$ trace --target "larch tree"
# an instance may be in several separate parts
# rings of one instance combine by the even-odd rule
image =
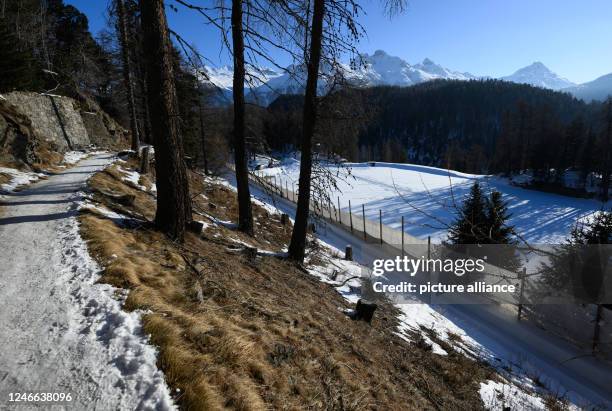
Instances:
[[[233,67],[233,103],[234,111],[233,130],[235,161],[235,171],[238,197],[239,219],[238,226],[240,230],[250,235],[254,234],[253,217],[249,185],[247,152],[246,148],[245,105],[244,87],[245,81],[245,61],[244,54],[245,50],[243,28],[243,0],[232,0],[231,16]]]
[[[314,0],[311,34],[307,65],[307,77],[303,110],[303,122],[301,146],[301,151],[298,201],[293,231],[289,248],[289,256],[293,261],[303,262],[305,256],[306,240],[310,205],[312,162],[312,140],[315,130],[317,110],[317,90],[323,38],[323,24],[325,13],[325,0]]]
[[[144,34],[144,43],[146,50],[148,103],[151,116],[153,143],[155,150],[155,157],[157,196],[157,207],[155,221],[158,228],[177,241],[183,241],[186,226],[192,217],[187,174],[179,126],[179,117],[173,69],[172,51],[163,0],[149,0],[140,2],[142,23]]]
[[[136,110],[134,86],[131,61],[130,56],[130,49],[127,32],[128,30],[126,13],[124,0],[115,0],[118,20],[117,22],[119,30],[119,41],[121,49],[122,63],[122,70],[125,88],[127,95],[128,110],[130,119],[131,139],[131,147],[133,151],[138,151],[140,144],[140,138],[136,114]]]

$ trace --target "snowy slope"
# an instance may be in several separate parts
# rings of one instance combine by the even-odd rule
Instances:
[[[557,243],[565,239],[576,220],[601,208],[601,203],[595,200],[574,198],[511,186],[507,180],[491,176],[474,175],[419,165],[384,163],[377,163],[374,168],[365,163],[349,164],[351,175],[339,181],[340,192],[331,193],[333,199],[341,198],[341,207],[347,210],[350,199],[354,212],[361,214],[361,205],[365,205],[366,217],[377,221],[379,209],[383,209],[383,223],[395,228],[401,228],[400,217],[405,216],[405,231],[411,235],[424,239],[430,236],[437,241],[444,239],[447,233],[447,227],[455,218],[455,207],[467,193],[474,181],[479,180],[487,189],[495,189],[503,193],[512,214],[510,221],[524,238],[533,243]],[[287,180],[289,187],[299,179],[299,161],[290,158],[284,160],[280,168],[264,169],[266,173],[277,174],[279,179]]]
[[[583,353],[568,343],[524,321],[516,322],[516,314],[503,305],[446,305],[440,306],[416,303],[396,305],[400,311],[398,333],[403,338],[409,339],[408,331],[420,332],[432,349],[433,354],[447,355],[443,348],[427,337],[426,330],[430,330],[459,352],[486,362],[499,371],[502,381],[488,381],[481,383],[479,392],[486,408],[496,410],[534,410],[545,409],[544,399],[548,395],[563,397],[569,410],[586,409],[608,409],[612,404],[612,390],[607,381],[612,366]],[[322,224],[316,235],[326,246],[335,248],[337,253],[347,244],[353,244],[354,260],[368,267],[373,259],[395,257],[387,249],[374,244],[363,242],[360,236],[353,236],[349,231],[331,224]],[[257,199],[292,216],[295,214],[295,205],[287,200],[272,198],[270,194],[256,185],[251,185],[251,194]],[[358,289],[348,284],[337,290],[350,301],[355,303],[359,297]],[[327,270],[323,267],[311,267],[310,272],[328,283],[328,274],[339,267],[335,266]],[[362,273],[358,266],[351,263],[347,268],[347,276]],[[283,170],[293,170],[297,162],[287,161]],[[283,169],[276,168],[268,170],[279,177]],[[452,179],[470,177],[466,174],[454,173]],[[229,175],[230,184],[235,187],[234,175]]]
[[[535,62],[528,66],[520,69],[511,75],[503,77],[500,79],[507,81],[532,85],[538,87],[546,88],[554,90],[559,90],[574,86],[576,84],[560,76],[553,72],[540,62]]]
[[[592,100],[605,100],[608,96],[612,95],[612,73],[600,77],[590,82],[585,83],[562,90],[572,94],[576,97],[584,100],[589,103]]]

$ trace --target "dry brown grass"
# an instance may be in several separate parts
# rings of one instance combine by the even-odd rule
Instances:
[[[146,223],[132,228],[122,227],[93,213],[81,214],[81,230],[93,255],[106,267],[102,281],[130,290],[125,309],[151,310],[144,318],[144,328],[159,349],[158,363],[173,390],[180,389],[176,399],[181,408],[189,410],[265,410],[269,409],[290,410],[308,409],[339,410],[479,409],[483,406],[478,393],[478,382],[495,377],[492,370],[455,352],[448,346],[448,357],[436,356],[425,348],[405,342],[394,334],[397,314],[392,306],[383,304],[371,325],[352,321],[339,311],[348,304],[331,286],[322,283],[292,264],[279,258],[262,256],[253,259],[238,251],[232,237],[262,249],[279,251],[288,241],[291,228],[280,224],[279,217],[255,206],[256,240],[222,225],[210,226],[201,235],[189,234],[184,245],[174,244]],[[191,188],[194,199],[195,219],[206,220],[206,216],[236,221],[236,195],[224,187],[205,183],[199,175],[191,174]],[[111,208],[152,220],[155,204],[153,196],[126,185],[115,167],[94,176],[90,181],[93,191],[101,189],[136,195],[134,207],[119,206],[98,192],[93,197]]]
[[[11,180],[11,176],[7,174],[3,173],[0,173],[0,184],[6,184],[10,182]]]

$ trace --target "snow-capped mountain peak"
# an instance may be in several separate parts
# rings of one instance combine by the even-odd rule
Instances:
[[[553,72],[541,62],[537,61],[529,65],[518,70],[510,76],[501,77],[502,80],[518,83],[528,84],[539,87],[547,88],[555,90],[559,90],[570,87],[575,86],[575,84],[567,79],[560,76]]]

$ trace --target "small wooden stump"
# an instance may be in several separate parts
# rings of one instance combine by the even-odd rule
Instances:
[[[353,261],[353,250],[351,245],[347,245],[345,249],[345,260],[349,261]]]
[[[283,213],[282,215],[281,213],[281,218],[280,220],[282,225],[287,225],[289,221],[289,217],[288,215]]]
[[[256,247],[245,246],[243,252],[248,260],[252,262],[256,260],[257,255],[258,251]]]
[[[150,146],[144,146],[142,150],[140,166],[140,173],[143,174],[148,174],[150,170]]]
[[[188,231],[198,234],[202,232],[204,225],[202,222],[193,220],[187,224],[187,227]]]
[[[366,300],[359,299],[356,306],[355,310],[354,319],[359,320],[365,321],[371,323],[374,313],[377,308],[377,304]]]
[[[316,227],[315,223],[310,223],[308,226],[308,231],[313,234],[317,233],[316,232]]]

